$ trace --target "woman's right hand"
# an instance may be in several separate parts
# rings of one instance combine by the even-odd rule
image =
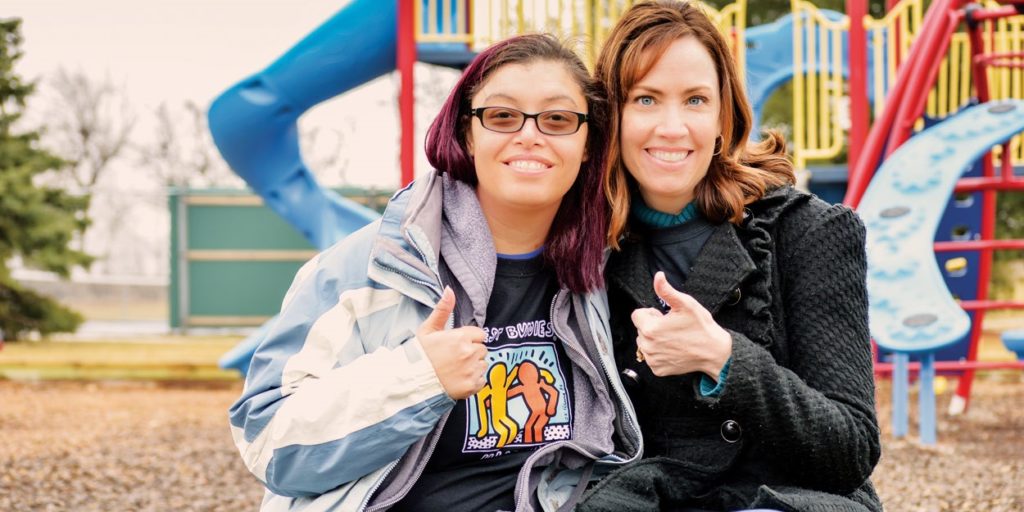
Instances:
[[[652,281],[656,294],[671,308],[666,314],[655,308],[643,308],[634,310],[632,320],[637,330],[638,361],[646,361],[653,374],[660,377],[686,374],[692,372],[702,372],[716,381],[722,369],[732,354],[732,339],[730,334],[716,323],[711,313],[692,297],[673,288],[668,282],[663,272],[658,271]]]
[[[431,314],[421,325],[416,334],[444,389],[450,397],[457,400],[467,398],[478,392],[485,385],[486,359],[487,350],[484,345],[485,333],[480,327],[466,326],[453,329],[446,329],[447,321],[454,309],[456,301],[454,292],[447,286]]]

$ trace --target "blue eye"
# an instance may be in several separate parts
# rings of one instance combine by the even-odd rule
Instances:
[[[698,106],[706,102],[706,98],[699,96],[688,98],[687,103],[690,105],[694,106]]]
[[[640,96],[634,100],[637,104],[644,106],[650,106],[654,105],[654,98],[650,96]]]

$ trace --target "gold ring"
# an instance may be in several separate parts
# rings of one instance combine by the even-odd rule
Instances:
[[[644,354],[642,352],[639,348],[637,348],[636,353],[636,361],[639,362],[644,362],[645,360]]]

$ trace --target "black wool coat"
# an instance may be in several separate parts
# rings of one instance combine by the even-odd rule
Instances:
[[[636,330],[629,316],[635,308],[657,307],[644,241],[630,234],[621,251],[612,255],[606,271],[616,358],[619,368],[634,371],[636,379],[624,377],[641,425],[646,458],[609,476],[590,491],[576,510],[601,511],[769,508],[787,511],[880,511],[882,507],[869,479],[881,453],[874,399],[874,386],[867,320],[865,233],[861,220],[849,208],[830,204],[786,186],[749,205],[742,225],[726,223],[716,226],[698,256],[681,291],[696,298],[733,337],[732,359],[721,395],[706,398],[699,393],[700,373],[668,377],[655,377],[646,365],[636,362]]]

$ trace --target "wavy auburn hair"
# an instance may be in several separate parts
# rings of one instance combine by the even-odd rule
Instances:
[[[546,264],[554,270],[560,285],[575,292],[587,292],[603,286],[602,268],[604,244],[608,222],[608,209],[602,183],[607,145],[608,108],[601,85],[592,77],[579,57],[569,48],[553,36],[544,33],[513,37],[497,43],[480,52],[464,71],[426,134],[426,155],[432,166],[440,172],[447,172],[454,179],[476,186],[478,182],[473,158],[468,152],[466,142],[472,119],[469,113],[472,99],[495,71],[507,65],[549,61],[561,64],[577,84],[586,100],[588,111],[586,151],[587,159],[582,164],[576,180],[563,198],[547,235],[543,255]]]
[[[637,184],[622,162],[620,139],[622,110],[631,90],[650,70],[671,44],[680,38],[693,37],[706,49],[714,62],[719,79],[721,104],[719,115],[722,141],[720,154],[713,157],[706,175],[696,186],[694,200],[699,211],[713,223],[726,222],[740,223],[744,206],[759,199],[770,189],[795,182],[793,167],[786,155],[785,141],[778,133],[769,132],[764,140],[758,143],[748,142],[752,115],[745,91],[737,73],[734,59],[723,36],[703,11],[694,3],[671,0],[658,0],[635,5],[627,11],[612,30],[604,44],[595,68],[595,75],[605,87],[610,109],[610,138],[604,184],[611,211],[607,241],[614,248],[618,248],[618,240],[626,231],[630,208],[631,191]]]

